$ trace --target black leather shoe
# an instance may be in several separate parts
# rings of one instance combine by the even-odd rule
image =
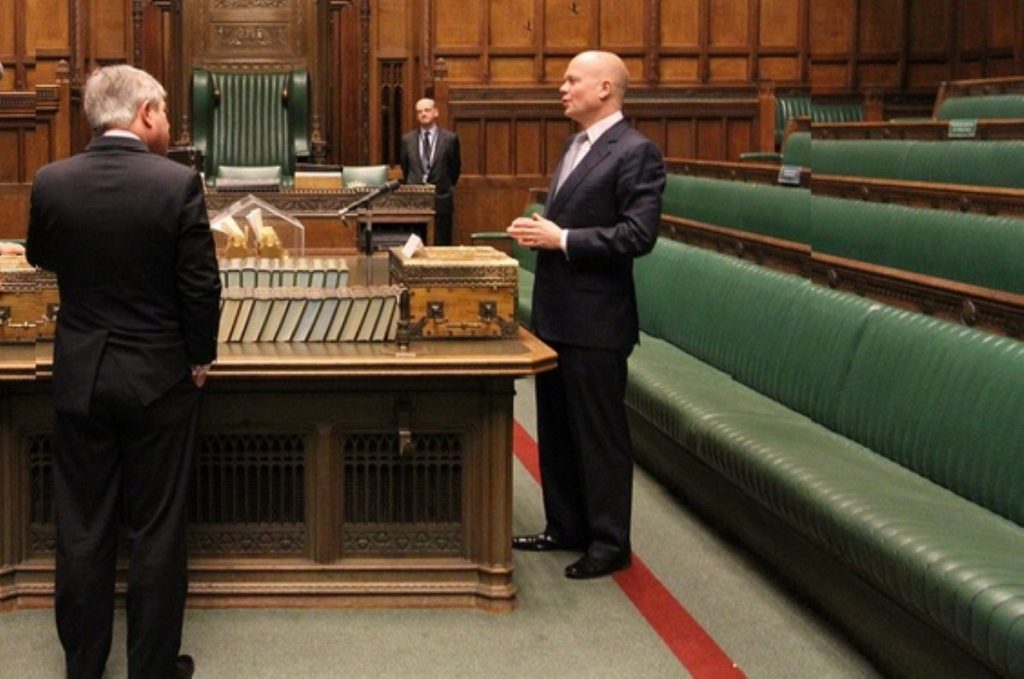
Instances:
[[[175,660],[176,676],[179,679],[191,679],[195,670],[195,663],[193,659],[190,655],[179,655]]]
[[[588,579],[606,576],[630,566],[631,562],[631,552],[626,552],[624,554],[606,559],[599,559],[586,554],[577,561],[566,567],[565,576],[571,579]]]
[[[569,550],[581,549],[577,546],[562,542],[544,532],[533,535],[515,536],[512,540],[512,548],[517,550],[530,551],[546,551]]]

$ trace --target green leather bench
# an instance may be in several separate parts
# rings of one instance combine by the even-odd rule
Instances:
[[[1004,187],[1024,188],[1024,141],[976,141],[832,140],[814,139],[810,166],[815,174],[825,174]]]
[[[842,102],[826,100],[808,95],[776,95],[775,141],[777,146],[781,146],[786,127],[790,119],[798,117],[810,117],[813,122],[839,123],[846,122],[859,122],[865,119],[864,104],[856,102]]]
[[[1024,118],[1024,94],[1013,93],[973,96],[945,98],[940,105],[935,117],[941,120],[962,119],[1003,119]]]
[[[809,245],[813,251],[1007,292],[1024,293],[1024,222],[1017,218],[954,212],[821,196],[804,189],[675,174],[669,174],[663,197],[663,214],[670,215]]]
[[[797,276],[776,272],[730,257],[661,238],[652,254],[638,260],[635,270],[642,337],[631,357],[627,400],[638,461],[778,567],[786,577],[858,638],[885,671],[922,676],[1024,675],[1024,343],[986,334],[814,285]]]

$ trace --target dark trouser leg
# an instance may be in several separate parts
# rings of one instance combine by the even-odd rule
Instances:
[[[590,541],[585,503],[580,482],[581,473],[567,421],[568,417],[564,380],[560,366],[553,370],[538,374],[535,381],[537,412],[539,459],[541,472],[543,498],[547,523],[545,531],[564,543],[586,546]]]
[[[436,213],[435,216],[434,244],[440,246],[445,246],[452,245],[453,231],[453,214],[449,212],[447,213]]]
[[[118,497],[120,474],[116,432],[105,417],[90,418],[58,412],[56,416],[53,463],[57,535],[55,610],[58,634],[65,653],[66,670],[69,679],[101,678],[110,651],[117,549],[117,531],[120,508]]]
[[[579,482],[583,493],[590,536],[589,554],[595,558],[607,559],[629,551],[633,471],[632,448],[624,405],[628,353],[623,351],[573,347],[559,348],[559,363],[564,382],[567,411],[566,421],[571,434],[573,448],[578,458]]]
[[[200,392],[187,379],[142,412],[137,420],[129,425],[124,433],[124,505],[132,546],[128,585],[128,676],[141,678],[174,676],[174,663],[180,648],[187,583],[186,535],[188,486],[191,477],[200,399]]]

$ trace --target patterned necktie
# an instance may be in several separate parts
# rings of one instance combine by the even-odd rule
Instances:
[[[575,167],[580,156],[580,152],[585,142],[589,141],[586,132],[581,132],[574,137],[573,141],[565,155],[554,193],[557,193]]]
[[[430,131],[423,132],[421,139],[421,158],[424,171],[423,182],[427,184],[427,176],[430,170],[430,160],[431,152]]]

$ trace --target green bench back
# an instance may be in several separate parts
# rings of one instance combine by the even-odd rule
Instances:
[[[849,376],[842,391],[839,417],[834,429],[946,488],[1024,526],[1024,342],[991,335],[904,310],[886,308],[869,317],[853,358]]]
[[[987,334],[815,285],[797,276],[771,271],[737,259],[661,238],[651,254],[636,261],[635,274],[641,330],[676,346],[757,391],[957,493],[1020,524],[1024,524],[1024,393],[1024,343]]]
[[[813,195],[809,190],[765,184],[669,174],[663,198],[663,213],[693,220],[810,245],[814,251],[1008,292],[1024,293],[1024,223],[1020,219],[868,202]]]
[[[815,174],[828,174],[961,184],[1024,188],[1024,141],[978,141],[828,140],[820,139],[813,142],[813,155],[810,165]]]
[[[814,195],[810,198],[811,235],[807,241],[815,251],[1009,292],[1024,294],[1024,221],[1011,217],[1001,217],[869,202]]]
[[[800,242],[807,242],[809,235],[809,190],[793,187],[669,174],[663,194],[663,213],[707,223]]]
[[[864,106],[855,102],[829,102],[818,100],[809,95],[776,95],[775,145],[781,145],[786,125],[791,118],[798,117],[810,117],[813,122],[855,122],[864,120]]]
[[[935,117],[942,120],[959,119],[1001,119],[1024,118],[1024,94],[993,94],[988,95],[965,97],[951,97],[943,100]]]

